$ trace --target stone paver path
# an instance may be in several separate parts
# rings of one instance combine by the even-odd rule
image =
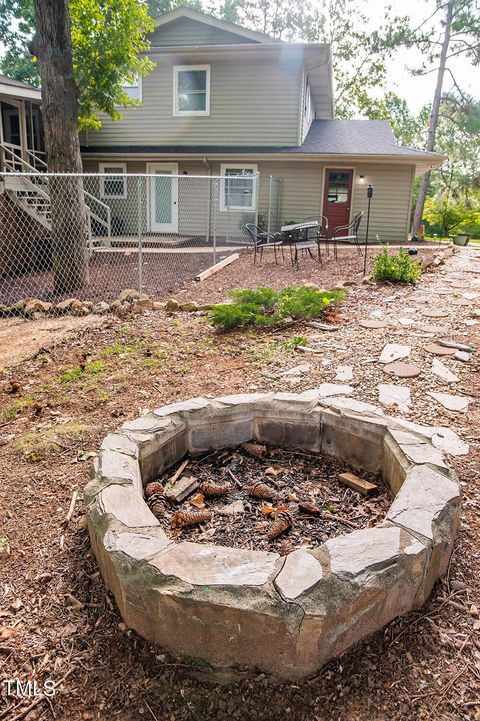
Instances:
[[[410,346],[393,343],[388,343],[383,349],[379,358],[379,362],[387,364],[409,356],[411,350]]]
[[[400,411],[407,411],[411,402],[411,396],[410,389],[405,386],[400,386],[389,384],[379,384],[378,388],[379,390],[379,400],[381,404],[388,407],[397,406]]]
[[[443,380],[449,383],[455,383],[459,381],[459,377],[453,373],[439,360],[435,358],[432,363],[432,372]]]
[[[400,361],[398,361],[393,363],[385,365],[384,369],[383,369],[385,373],[401,378],[407,378],[416,377],[421,374],[421,369],[418,365],[411,363],[407,363]]]
[[[430,396],[448,410],[460,412],[465,412],[468,408],[469,402],[469,398],[462,396],[458,396],[445,393],[437,392],[428,392],[429,397]]]

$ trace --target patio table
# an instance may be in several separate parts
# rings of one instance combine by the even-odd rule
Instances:
[[[299,267],[298,258],[298,250],[307,250],[312,259],[316,260],[311,252],[312,248],[318,247],[316,241],[308,238],[308,232],[310,229],[319,227],[319,222],[315,220],[282,226],[280,230],[282,234],[286,236],[290,243],[291,261],[293,266]],[[294,248],[294,252],[292,256],[292,246]]]

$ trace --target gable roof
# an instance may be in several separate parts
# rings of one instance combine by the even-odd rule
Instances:
[[[180,7],[176,9],[155,18],[153,20],[157,28],[185,18],[237,35],[242,38],[247,39],[255,43],[270,43],[274,42],[281,43],[281,41],[264,34],[248,29],[234,23],[221,20],[209,14],[187,7]]]

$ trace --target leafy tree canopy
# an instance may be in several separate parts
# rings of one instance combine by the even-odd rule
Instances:
[[[69,6],[72,23],[73,56],[75,80],[79,90],[79,129],[94,128],[100,125],[98,112],[104,112],[114,119],[121,117],[119,107],[138,106],[138,101],[129,97],[122,87],[137,76],[143,76],[152,70],[155,64],[140,54],[148,49],[146,33],[153,29],[153,23],[148,14],[146,5],[135,0],[78,0],[70,0]],[[35,19],[32,0],[0,0],[0,38],[8,48],[1,65],[2,71],[18,79],[38,85],[39,81],[37,69],[31,53],[31,45],[34,33]]]

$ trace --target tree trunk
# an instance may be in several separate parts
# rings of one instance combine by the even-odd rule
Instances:
[[[48,166],[49,172],[69,174],[62,177],[49,177],[51,211],[54,288],[59,293],[71,292],[85,285],[87,281],[87,220],[82,177],[74,175],[82,172],[77,116],[77,89],[73,74],[72,45],[70,27],[70,18],[67,0],[34,0],[36,19],[36,34],[33,47],[38,60],[42,89],[42,107]]]
[[[445,73],[447,56],[450,40],[454,0],[449,0],[447,8],[444,37],[441,52],[435,92],[430,119],[426,150],[431,152],[434,151],[439,114],[443,83]],[[412,227],[412,235],[418,235],[422,219],[423,213],[430,177],[430,170],[422,176],[422,178],[419,189]]]

